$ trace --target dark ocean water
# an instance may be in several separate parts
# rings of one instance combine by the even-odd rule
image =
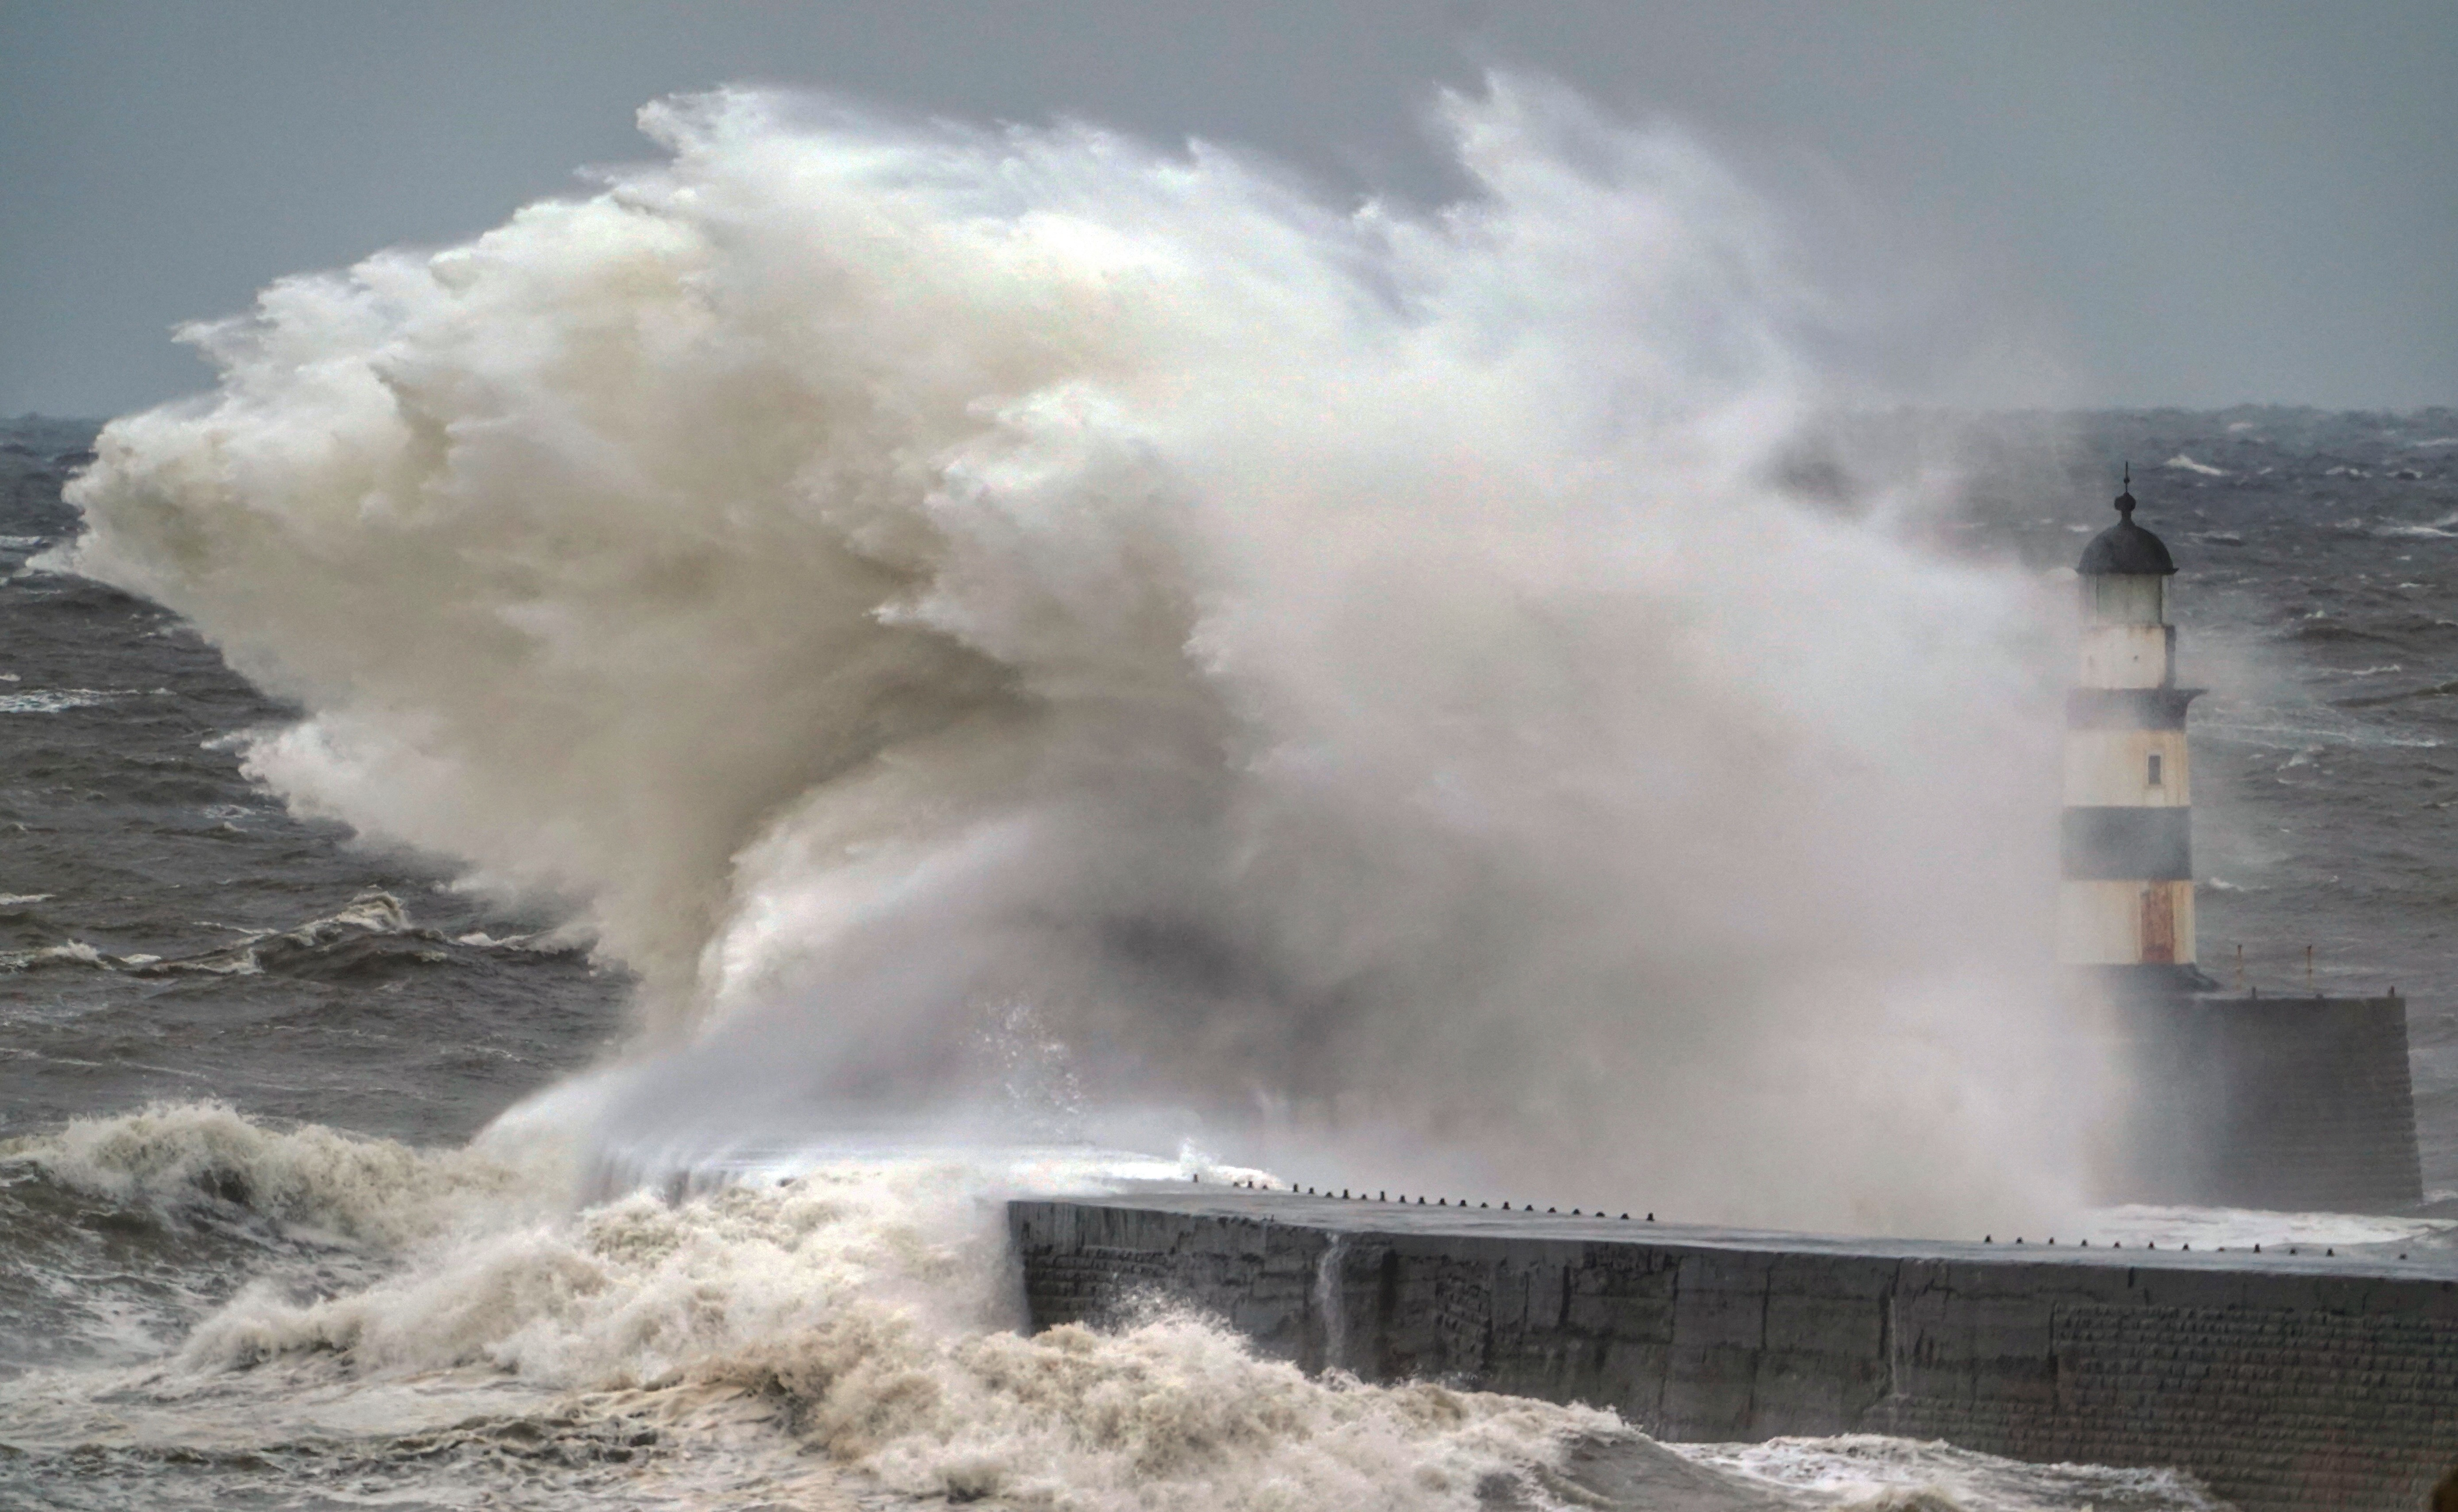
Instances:
[[[515,1097],[587,1056],[614,1027],[622,984],[595,973],[583,953],[534,939],[549,920],[500,916],[448,890],[433,867],[353,847],[340,826],[296,817],[245,777],[225,736],[296,716],[233,674],[210,647],[165,611],[83,578],[22,570],[26,560],[76,528],[59,489],[94,434],[92,425],[17,423],[0,447],[0,1135],[154,1099],[211,1095],[266,1114],[428,1141],[465,1136]]]
[[[25,565],[77,528],[59,489],[87,455],[91,425],[23,421],[0,426],[0,1139],[162,1102],[221,1101],[268,1128],[324,1127],[431,1148],[455,1146],[520,1098],[586,1064],[622,1034],[625,981],[554,935],[555,919],[493,910],[421,860],[361,848],[341,826],[291,814],[244,774],[232,735],[291,718],[167,611],[94,583]],[[2202,956],[2215,975],[2283,989],[2321,990],[2407,994],[2427,1188],[2458,1189],[2458,967],[2450,935],[2458,854],[2458,411],[2392,416],[2249,409],[2004,418],[1967,428],[1969,513],[1940,528],[1952,548],[2055,572],[2108,521],[2109,480],[2130,460],[2142,513],[2185,567],[2174,600],[2191,680],[2210,688],[2194,717]],[[187,1185],[126,1194],[58,1177],[58,1162],[0,1165],[0,1375],[154,1359],[252,1280],[304,1297],[344,1291],[370,1274],[343,1216],[285,1222],[260,1190],[267,1166],[237,1159],[174,1167]],[[522,1429],[557,1445],[552,1475],[487,1429],[394,1441],[320,1461],[345,1434],[330,1426],[179,1469],[154,1452],[0,1451],[0,1505],[460,1505],[421,1464],[506,1505],[636,1504],[606,1467],[630,1461],[630,1431],[597,1416],[565,1433]],[[2187,1493],[2093,1484],[2035,1492],[2043,1505],[2188,1506]],[[673,1504],[728,1504],[732,1495],[683,1488]],[[507,1422],[549,1408],[507,1403]],[[302,1377],[298,1400],[332,1385]]]
[[[433,866],[355,846],[341,825],[295,817],[243,775],[227,735],[295,716],[232,673],[210,647],[165,611],[83,578],[24,570],[26,560],[76,529],[59,490],[94,435],[89,424],[20,421],[0,430],[0,1138],[158,1102],[220,1101],[252,1114],[429,1144],[464,1139],[507,1105],[591,1057],[618,1028],[623,979],[539,934],[551,921],[499,914],[449,889]],[[21,1168],[0,1167],[0,1372],[91,1355],[100,1338],[140,1356],[240,1284],[282,1236],[250,1212],[242,1191],[202,1192],[193,1212],[171,1213],[78,1193]]]

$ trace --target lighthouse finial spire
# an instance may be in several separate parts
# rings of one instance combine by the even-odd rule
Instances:
[[[2136,503],[2130,492],[2130,459],[2123,466],[2123,477],[2122,491],[2114,502],[2114,507],[2129,524]]]

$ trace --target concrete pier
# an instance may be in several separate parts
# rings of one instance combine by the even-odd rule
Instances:
[[[1337,1365],[1368,1379],[1442,1378],[1469,1387],[1610,1407],[1661,1440],[1718,1442],[1865,1431],[1936,1440],[2022,1460],[2187,1468],[2249,1512],[2320,1507],[2414,1512],[2458,1453],[2458,1262],[2144,1250],[1831,1238],[1198,1187],[1162,1187],[1124,1196],[1012,1202],[1009,1214],[1032,1325],[1123,1321],[1153,1301],[1196,1306],[1309,1370]]]
[[[2138,1093],[2124,1146],[2129,1168],[2113,1174],[2112,1185],[2126,1200],[2299,1211],[2397,1212],[2414,1208],[2424,1197],[2411,1087],[2406,1000],[2398,997],[2353,998],[2177,995],[2117,1003],[2114,1013]]]

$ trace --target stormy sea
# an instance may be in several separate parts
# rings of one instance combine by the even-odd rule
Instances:
[[[212,393],[114,422],[0,422],[0,1506],[34,1508],[1536,1507],[2201,1508],[2219,1503],[2169,1470],[2022,1464],[1883,1437],[1663,1446],[1606,1410],[1295,1371],[1200,1315],[1024,1334],[1000,1200],[1187,1177],[1367,1184],[1840,1232],[2050,1232],[2458,1248],[2458,969],[2446,942],[2458,852],[2458,412],[1938,412],[1858,404],[1762,207],[1691,143],[1504,85],[1446,117],[1473,197],[1440,213],[1331,209],[1274,167],[1214,149],[1166,153],[1085,128],[978,131],[735,92],[645,112],[663,155],[466,243],[275,283],[248,315],[187,331],[220,374]],[[2078,1154],[2105,1108],[2047,963],[2074,560],[2130,466],[2138,517],[2171,545],[2193,717],[2201,961],[2225,983],[2408,997],[2427,1206],[2412,1216],[2108,1208]]]

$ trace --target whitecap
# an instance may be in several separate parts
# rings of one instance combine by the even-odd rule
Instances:
[[[262,973],[269,963],[323,949],[350,940],[371,936],[402,936],[444,942],[442,934],[414,925],[397,897],[380,889],[361,893],[347,906],[284,930],[253,930],[238,944],[198,955],[166,959],[146,958],[141,963],[132,958],[122,964],[150,976],[198,975],[251,976]],[[224,828],[237,828],[224,819]]]
[[[31,715],[54,714],[75,709],[98,706],[118,698],[132,695],[133,690],[59,689],[32,691],[21,694],[0,694],[0,715]]]
[[[2229,475],[2224,469],[2198,462],[2180,451],[2162,464],[2164,467],[2191,472],[2204,476],[2222,477]]]
[[[482,929],[454,937],[453,943],[479,949],[522,949],[535,937],[531,935],[518,935],[502,938],[494,937]]]
[[[60,944],[25,951],[0,953],[0,971],[25,971],[58,965],[73,965],[111,969],[115,963],[114,959],[86,942],[73,940]]]

